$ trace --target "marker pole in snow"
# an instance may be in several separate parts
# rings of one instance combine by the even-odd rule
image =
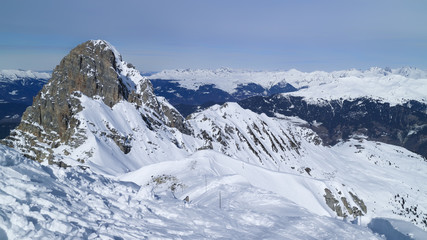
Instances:
[[[219,191],[219,209],[221,209],[221,191]]]

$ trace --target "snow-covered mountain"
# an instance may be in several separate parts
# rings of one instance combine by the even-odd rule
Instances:
[[[131,64],[124,62],[116,49],[110,43],[100,40],[92,40],[78,46],[69,53],[53,71],[51,80],[47,83],[24,114],[20,125],[2,143],[12,148],[0,146],[0,237],[26,239],[75,236],[79,238],[124,239],[158,238],[207,239],[231,238],[308,239],[381,239],[373,232],[422,239],[426,236],[427,222],[427,190],[424,183],[427,178],[427,163],[425,158],[400,147],[367,140],[363,137],[355,137],[332,146],[324,146],[320,137],[311,129],[301,126],[308,123],[298,118],[271,117],[244,109],[236,103],[217,105],[184,118],[164,98],[156,96],[149,80],[141,75]]]
[[[329,72],[320,71],[310,72],[307,73],[292,69],[288,71],[258,71],[236,70],[224,68],[213,70],[192,69],[180,70],[166,70],[149,76],[150,79],[160,79],[167,80],[178,83],[180,87],[195,90],[205,85],[213,85],[217,88],[231,94],[239,90],[239,87],[251,84],[256,84],[267,90],[272,88],[281,84],[289,84],[299,90],[291,93],[286,93],[296,96],[302,96],[308,99],[315,101],[321,100],[350,99],[365,97],[382,100],[389,103],[394,104],[403,103],[409,100],[414,100],[427,103],[426,93],[427,89],[427,72],[419,69],[407,67],[395,69],[373,67],[364,71],[355,69]]]

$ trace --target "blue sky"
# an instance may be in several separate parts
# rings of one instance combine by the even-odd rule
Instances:
[[[427,1],[423,0],[396,1],[392,0],[343,0],[329,1],[311,0],[279,1],[271,0],[247,1],[162,0],[148,1],[134,0],[116,1],[78,0],[68,1],[46,0],[2,0],[0,19],[0,69],[13,69],[52,70],[71,49],[80,43],[90,39],[104,39],[110,42],[122,53],[124,60],[132,63],[141,71],[158,71],[163,69],[186,68],[214,68],[224,67],[260,70],[284,70],[295,68],[303,71],[324,70],[328,71],[353,68],[364,69],[374,66],[383,67],[394,67],[411,66],[427,70]]]

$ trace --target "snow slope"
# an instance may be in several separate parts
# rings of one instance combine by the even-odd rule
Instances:
[[[366,228],[333,218],[315,216],[291,202],[273,193],[252,187],[248,182],[236,175],[214,175],[205,161],[193,164],[191,159],[179,162],[180,170],[186,170],[187,175],[180,171],[179,180],[186,186],[176,192],[177,198],[173,197],[167,183],[153,186],[151,181],[141,182],[141,186],[104,177],[86,170],[75,168],[65,170],[40,164],[22,157],[12,150],[0,145],[0,183],[2,187],[0,191],[0,239],[196,239],[329,239],[381,239]],[[156,165],[149,168],[151,175],[171,170],[170,165]],[[193,193],[190,203],[185,203],[179,198],[188,193]],[[205,189],[201,173],[208,174],[209,186]],[[136,176],[126,178],[141,180],[138,176],[147,176],[141,172]],[[218,195],[220,191],[222,204],[220,209]]]
[[[94,173],[88,169],[83,170],[78,167],[66,169],[43,165],[24,158],[14,150],[0,146],[0,230],[1,239],[23,239],[56,238],[66,239],[70,237],[90,239],[195,239],[261,239],[382,239],[363,226],[356,225],[338,218],[316,215],[302,207],[302,202],[293,202],[283,196],[297,182],[308,184],[303,178],[276,172],[263,170],[209,150],[200,151],[187,159],[152,164],[124,175],[117,180]],[[411,233],[415,239],[425,239],[427,233],[406,225],[397,223],[401,230],[405,225],[404,233]],[[291,194],[304,200],[304,195],[299,191]],[[283,189],[279,194],[268,190],[272,188]],[[189,204],[181,200],[189,195]],[[362,218],[362,224],[366,226],[368,219]],[[364,178],[360,176],[355,182]]]
[[[279,83],[288,83],[301,90],[287,94],[302,96],[315,101],[322,99],[328,100],[333,99],[367,97],[378,99],[394,104],[404,103],[408,100],[416,100],[425,103],[427,102],[426,91],[427,93],[427,72],[414,68],[385,69],[374,67],[364,71],[354,69],[330,72],[318,71],[305,73],[294,69],[287,71],[257,71],[235,70],[224,68],[213,70],[204,70],[200,69],[194,70],[167,70],[151,75],[149,79],[158,79],[173,80],[179,83],[183,87],[190,89],[197,89],[202,85],[209,84],[213,84],[218,88],[230,93],[234,92],[237,86],[241,84],[255,83],[267,88]]]

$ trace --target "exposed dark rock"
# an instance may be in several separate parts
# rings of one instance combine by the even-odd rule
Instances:
[[[337,216],[341,216],[340,217],[344,216],[340,205],[339,206],[339,201],[336,199],[335,198],[331,191],[327,188],[325,188],[325,195],[324,195],[326,203],[333,211],[337,213]]]
[[[364,200],[359,199],[356,195],[351,192],[349,192],[351,196],[352,197],[354,202],[359,206],[364,213],[367,213],[367,208],[363,201]]]
[[[362,213],[367,213],[367,208],[363,201],[364,200],[359,199],[356,195],[351,192],[349,192],[350,195],[357,206],[351,206],[350,202],[344,197],[338,198],[336,198],[330,189],[326,188],[325,189],[325,194],[324,196],[326,204],[335,212],[337,213],[337,216],[342,217],[346,217],[350,215],[354,218],[365,215]],[[341,209],[341,203],[344,205],[345,209]],[[338,194],[342,194],[341,190]],[[340,198],[341,202],[339,201]]]
[[[142,116],[149,126],[156,125],[160,125],[163,124],[157,121],[159,120],[164,120],[163,123],[171,127],[177,128],[180,131],[186,134],[190,134],[191,132],[185,122],[185,120],[179,112],[175,108],[170,105],[161,97],[157,97],[154,93],[153,87],[151,82],[147,78],[147,80],[141,82],[139,87],[139,91],[132,91],[129,95],[128,101],[131,102],[136,103],[137,106],[141,106],[144,105],[148,107],[153,110],[158,119],[154,119],[148,116]]]
[[[341,201],[347,210],[349,214],[353,215],[353,210],[345,197],[341,197]]]

